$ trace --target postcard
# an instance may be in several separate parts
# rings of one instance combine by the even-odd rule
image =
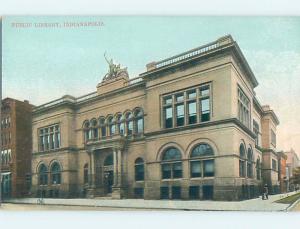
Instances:
[[[243,211],[247,212],[300,211],[300,137],[299,133],[300,60],[299,17],[277,17],[131,16],[3,16],[2,21],[2,84],[1,121],[1,209],[52,210],[140,210]]]

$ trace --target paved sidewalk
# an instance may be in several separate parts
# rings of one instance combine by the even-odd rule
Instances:
[[[294,194],[296,192],[291,192],[286,194],[270,195],[268,200],[263,200],[260,198],[242,201],[233,201],[229,202],[221,201],[195,201],[173,200],[153,200],[131,199],[112,200],[110,199],[43,199],[44,204],[51,205],[83,206],[103,207],[122,208],[147,209],[159,209],[182,210],[193,210],[216,211],[286,211],[290,205],[288,204],[274,203],[278,200],[286,197],[286,196]],[[38,200],[37,198],[25,198],[21,199],[13,199],[6,201],[7,203],[32,204],[37,204]]]

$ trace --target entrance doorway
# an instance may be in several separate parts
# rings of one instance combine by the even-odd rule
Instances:
[[[110,194],[111,192],[112,194],[112,189],[114,177],[113,170],[113,155],[111,154],[109,155],[108,155],[104,161],[104,167],[103,165],[104,171],[104,180],[103,178],[105,189],[106,189],[106,193]]]
[[[2,182],[1,186],[2,196],[3,199],[10,198],[11,196],[11,174],[9,173],[2,173]]]

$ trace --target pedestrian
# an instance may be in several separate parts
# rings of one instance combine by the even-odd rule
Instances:
[[[264,185],[263,194],[263,199],[268,199],[268,185],[266,184]]]

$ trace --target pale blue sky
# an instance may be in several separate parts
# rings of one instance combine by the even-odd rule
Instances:
[[[293,147],[300,153],[300,124],[300,108],[299,104],[300,90],[300,18],[294,17],[5,17],[3,21],[3,97],[11,97],[22,100],[27,99],[33,104],[38,105],[68,94],[79,96],[94,91],[108,69],[103,56],[104,51],[117,62],[127,67],[132,78],[145,71],[145,65],[151,61],[165,58],[212,41],[223,35],[231,34],[238,43],[250,65],[259,83],[256,91],[261,104],[270,104],[282,122],[278,128],[278,149],[286,150]],[[97,27],[65,28],[13,28],[10,23],[19,22],[29,22],[33,23],[50,22],[89,22],[102,21],[105,26]]]

